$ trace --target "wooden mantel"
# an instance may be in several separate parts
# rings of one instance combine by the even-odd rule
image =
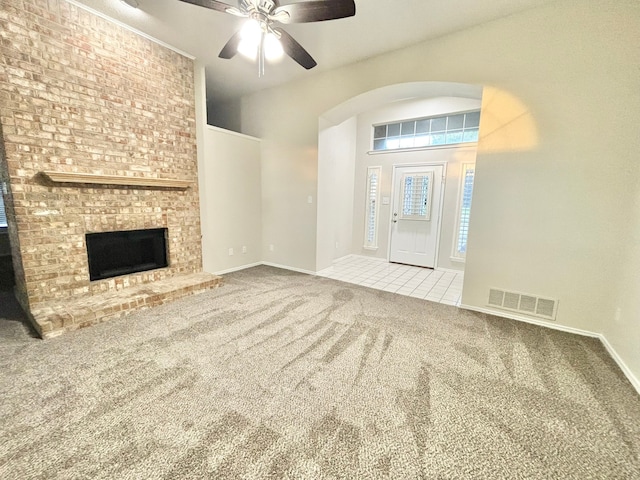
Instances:
[[[157,188],[168,188],[185,190],[190,186],[192,182],[183,180],[141,177],[137,177],[110,175],[92,174],[69,172],[41,171],[43,175],[53,182],[58,183],[92,184],[105,185],[118,185]]]

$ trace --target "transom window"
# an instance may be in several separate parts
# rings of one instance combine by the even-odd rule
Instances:
[[[445,116],[431,117],[373,126],[373,150],[377,151],[424,147],[471,142],[476,142],[478,138],[480,110],[471,112],[454,114]]]

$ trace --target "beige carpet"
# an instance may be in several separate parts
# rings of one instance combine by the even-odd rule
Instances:
[[[46,341],[33,339],[18,320],[0,320],[0,479],[12,479],[472,479],[640,479],[640,398],[597,340],[333,281],[260,266],[227,276],[225,287]]]

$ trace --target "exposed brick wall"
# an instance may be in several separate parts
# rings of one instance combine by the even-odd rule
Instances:
[[[64,0],[0,0],[0,116],[5,154],[2,169],[10,184],[9,219],[15,253],[18,290],[23,304],[27,301],[31,306],[49,301],[119,289],[180,274],[201,271],[201,251],[195,132],[194,77],[192,60],[94,15]],[[170,268],[94,282],[89,281],[85,233],[146,228],[168,227]],[[186,191],[121,187],[51,184],[37,174],[45,170],[187,180],[193,183]]]

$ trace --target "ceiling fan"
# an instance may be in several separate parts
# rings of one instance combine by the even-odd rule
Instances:
[[[354,0],[310,0],[283,5],[277,0],[239,0],[239,6],[237,7],[215,0],[180,0],[180,1],[248,19],[243,28],[234,34],[220,52],[219,58],[232,59],[238,52],[250,58],[258,59],[258,75],[263,76],[265,60],[277,59],[285,53],[305,69],[310,69],[318,65],[311,56],[292,36],[275,24],[305,23],[332,20],[354,16],[356,9]]]

